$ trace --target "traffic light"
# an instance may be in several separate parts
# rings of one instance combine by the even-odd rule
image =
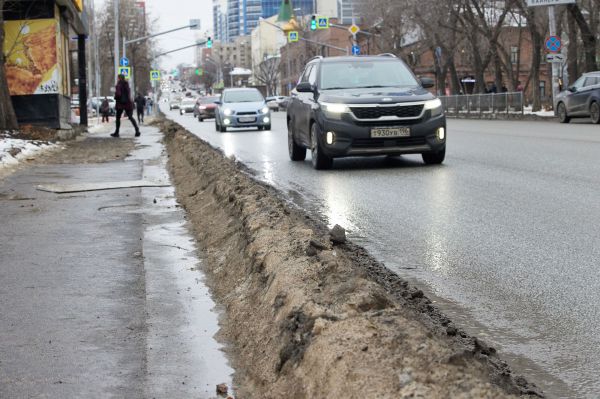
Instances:
[[[316,16],[314,15],[312,15],[310,25],[310,29],[313,31],[317,30],[317,25]]]
[[[211,37],[208,37],[206,43],[206,47],[208,48],[212,48],[213,43]]]

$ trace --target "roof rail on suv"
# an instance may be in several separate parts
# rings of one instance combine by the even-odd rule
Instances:
[[[305,62],[308,63],[316,59],[323,59],[323,56],[322,55],[318,55],[316,56],[315,56],[311,58],[307,61]]]
[[[395,54],[391,53],[381,53],[383,54],[378,54],[378,56],[392,57],[397,58],[397,56]]]

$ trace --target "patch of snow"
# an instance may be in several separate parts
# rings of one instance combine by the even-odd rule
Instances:
[[[30,158],[42,151],[51,148],[56,147],[56,144],[52,144],[44,141],[15,139],[9,136],[7,132],[3,133],[0,133],[0,168],[16,164],[25,159]]]
[[[524,114],[533,114],[542,117],[554,117],[555,115],[553,110],[544,110],[542,111],[532,112],[532,106],[528,106],[524,107]]]

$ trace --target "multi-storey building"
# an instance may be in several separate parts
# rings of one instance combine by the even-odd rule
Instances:
[[[227,18],[227,2],[223,0],[213,0],[213,39],[221,41],[228,41]]]
[[[310,15],[315,13],[316,4],[318,0],[293,0],[292,3],[296,15],[301,16]],[[262,17],[267,18],[275,15],[279,13],[279,9],[281,5],[281,0],[262,0]]]
[[[338,14],[339,20],[341,24],[352,24],[353,20],[358,16],[356,12],[355,7],[356,0],[338,0]]]
[[[252,30],[257,26],[258,22],[262,15],[262,0],[228,0],[227,5],[227,34],[230,41],[239,36],[249,35]]]

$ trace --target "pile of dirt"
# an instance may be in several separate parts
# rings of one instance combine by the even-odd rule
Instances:
[[[515,395],[542,397],[541,393],[524,379],[513,374],[492,348],[464,333],[436,310],[425,296],[372,259],[365,250],[341,239],[337,230],[335,244],[325,226],[287,205],[275,190],[256,181],[238,164],[174,123],[164,121],[162,125],[169,154],[169,165],[179,201],[185,208],[189,219],[206,257],[203,263],[214,299],[226,309],[220,335],[228,344],[229,355],[236,371],[234,382],[239,398],[397,398],[412,397],[435,398],[506,398]]]

